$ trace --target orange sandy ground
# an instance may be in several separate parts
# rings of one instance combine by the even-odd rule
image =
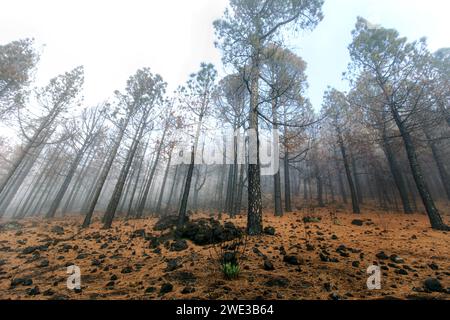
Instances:
[[[430,229],[427,217],[422,214],[409,215],[379,212],[366,209],[363,215],[338,212],[339,224],[334,224],[327,209],[315,210],[314,215],[322,217],[322,222],[303,225],[302,218],[309,213],[298,211],[276,219],[268,209],[264,216],[264,225],[276,227],[276,236],[249,237],[246,253],[242,260],[242,271],[238,280],[228,281],[223,278],[214,259],[214,250],[210,247],[199,247],[188,241],[189,248],[180,252],[171,252],[161,245],[161,254],[153,253],[145,239],[129,237],[134,230],[145,229],[147,234],[158,235],[152,228],[157,219],[117,221],[111,230],[101,230],[98,218],[91,228],[75,236],[73,240],[63,241],[49,247],[48,251],[41,251],[39,260],[29,261],[33,254],[22,254],[23,247],[46,244],[49,239],[67,239],[79,232],[80,217],[69,217],[48,221],[40,219],[32,219],[21,221],[24,226],[20,235],[14,230],[0,232],[0,259],[5,261],[0,268],[0,299],[7,299],[257,299],[329,299],[332,292],[344,299],[378,299],[382,298],[421,299],[433,298],[449,300],[450,294],[416,292],[413,287],[422,288],[424,279],[431,277],[439,279],[445,288],[449,288],[450,262],[450,237],[448,232],[438,232]],[[366,269],[378,260],[374,255],[383,250],[387,255],[396,254],[406,261],[398,267],[406,265],[414,270],[405,275],[396,274],[394,267],[382,272],[382,290],[369,291],[366,286]],[[82,293],[76,293],[66,288],[66,266],[71,264],[79,265],[82,275]],[[293,266],[285,264],[279,251],[274,248],[283,245],[287,253],[298,256],[301,266]],[[335,249],[341,244],[354,249],[360,249],[365,254],[362,260],[359,253],[351,253],[347,258],[339,256]],[[275,271],[264,271],[263,259],[252,251],[255,246],[270,258],[275,267]],[[165,272],[166,259],[179,257],[183,266],[174,272]],[[34,280],[32,286],[19,286],[10,289],[11,279],[29,276]],[[269,287],[264,284],[269,280],[281,276],[290,280],[287,287]],[[330,251],[331,257],[338,257],[339,263],[322,262],[319,257],[320,248]],[[192,272],[196,279],[193,283],[185,283],[177,277],[180,271]],[[172,283],[173,291],[161,296],[158,291],[163,283]],[[352,225],[351,221],[356,218],[374,223],[360,227]],[[49,231],[56,225],[64,227],[64,234],[59,236]],[[313,251],[307,251],[305,234],[310,231],[310,243],[316,247]],[[245,216],[232,219],[227,219],[240,226],[245,226]],[[40,295],[28,296],[27,289],[39,286]],[[194,286],[195,292],[188,294],[180,294],[185,285]],[[112,275],[118,276],[113,287],[106,287]],[[79,247],[66,252],[62,249],[65,244]],[[37,267],[44,258],[49,260],[48,267]],[[128,266],[134,270],[124,275],[121,270]],[[99,266],[92,266],[93,258],[102,262]],[[156,287],[156,292],[145,293],[148,287]],[[439,270],[432,270],[428,265],[434,262]],[[352,267],[352,261],[360,261],[360,267]],[[55,293],[50,296],[42,294],[49,289]],[[85,258],[75,259],[81,253],[87,254]],[[99,247],[105,243],[109,245],[104,250]],[[338,240],[332,240],[332,235],[336,235]]]

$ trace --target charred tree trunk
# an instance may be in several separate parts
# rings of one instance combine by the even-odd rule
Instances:
[[[390,104],[390,107],[392,115],[403,139],[404,144],[413,176],[424,206],[428,215],[432,228],[436,230],[448,231],[450,228],[444,223],[440,214],[434,203],[423,176],[421,167],[418,161],[417,154],[410,134],[395,105]]]
[[[165,208],[165,214],[167,214],[171,206],[174,191],[175,187],[179,184],[177,184],[179,177],[178,172],[179,174],[179,165],[176,165],[175,171],[173,179],[172,185],[167,202],[167,204]]]
[[[283,216],[282,202],[281,195],[281,176],[279,169],[274,175],[274,212],[275,216],[279,216],[279,217]],[[276,99],[272,99],[272,104],[273,124],[274,122],[273,129],[273,152],[272,157],[275,162],[275,157],[279,157],[280,151],[279,153],[278,134],[278,126],[277,111],[276,106],[277,102]],[[285,177],[286,175],[286,168],[285,170]]]
[[[350,190],[352,202],[352,205],[353,213],[359,214],[360,212],[359,204],[357,195],[351,172],[347,154],[346,148],[341,134],[338,128],[338,143],[340,148],[346,174]]]
[[[352,152],[351,154],[351,166],[353,177],[354,177],[355,189],[357,196],[359,205],[363,204],[363,194],[360,179],[357,166],[357,162]]]
[[[112,196],[110,200],[106,211],[104,215],[104,223],[103,228],[107,229],[111,228],[114,217],[119,203],[121,198],[123,189],[131,166],[137,149],[143,134],[145,128],[142,123],[141,126],[137,131],[135,135],[131,146],[124,164],[120,173],[119,178],[115,186]]]
[[[169,156],[168,161],[163,179],[161,187],[157,204],[155,209],[155,213],[159,215],[161,214],[161,210],[162,202],[164,194],[166,184],[167,180],[171,165],[172,155],[170,152]]]
[[[191,160],[189,165],[185,183],[181,201],[180,208],[178,214],[178,227],[182,227],[185,223],[186,219],[187,204],[189,196],[193,173],[195,161],[195,146],[192,146],[191,155]]]
[[[71,165],[62,185],[59,190],[49,210],[46,215],[46,218],[52,218],[54,217],[59,206],[62,200],[64,195],[66,192],[73,177],[80,162],[83,157],[85,151],[88,146],[89,145],[85,143],[80,149],[77,153],[75,158]]]
[[[259,59],[256,57],[252,64],[251,79],[251,88],[249,126],[249,128],[254,136],[249,140],[249,161],[247,178],[248,176],[248,205],[247,228],[247,232],[250,236],[262,234],[263,230],[262,211],[261,178],[260,159],[259,146],[260,148],[259,133],[258,109],[259,101],[259,78],[260,70]]]
[[[160,142],[157,151],[154,162],[148,181],[146,182],[145,189],[136,212],[136,217],[140,219],[143,215],[149,192],[156,170],[157,167],[159,163],[160,158],[166,135],[168,128],[168,126],[166,125]]]
[[[429,146],[432,152],[433,158],[435,162],[445,191],[446,191],[447,199],[450,200],[450,178],[446,168],[439,149],[436,143],[430,133],[428,128],[425,128],[425,134],[428,141]]]
[[[90,198],[90,203],[86,212],[85,218],[82,225],[82,228],[86,228],[90,225],[92,217],[94,211],[102,190],[106,181],[119,149],[120,145],[122,141],[127,127],[129,122],[129,118],[119,129],[119,134],[114,144],[111,152],[109,156],[106,164],[103,168],[99,179],[97,182],[93,195],[91,200]]]
[[[383,143],[384,149],[391,173],[395,184],[399,192],[403,207],[404,212],[408,214],[412,213],[413,211],[411,208],[404,178],[397,160],[393,151],[390,142],[384,134],[383,137]]]

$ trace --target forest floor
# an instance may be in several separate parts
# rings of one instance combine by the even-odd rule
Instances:
[[[276,218],[268,209],[264,216],[264,225],[275,227],[275,234],[247,238],[246,250],[241,259],[241,274],[237,280],[225,280],[221,274],[213,247],[196,245],[189,241],[187,248],[178,248],[182,251],[171,251],[172,239],[155,250],[149,244],[149,235],[158,237],[161,233],[152,229],[157,219],[117,221],[111,230],[101,230],[98,218],[90,229],[80,231],[81,217],[67,217],[50,221],[39,219],[27,219],[19,222],[3,221],[0,225],[0,299],[237,299],[283,299],[287,300],[312,299],[450,299],[450,233],[434,231],[430,228],[427,217],[423,214],[405,215],[367,210],[361,215],[337,212],[337,222],[331,217],[328,209],[316,209],[313,215],[322,220],[304,224],[303,218],[311,214],[299,211]],[[375,264],[382,267],[381,290],[368,290],[366,285],[368,277],[367,268]],[[81,290],[74,291],[67,289],[67,268],[70,264],[79,266],[81,273]],[[243,228],[246,223],[245,215],[231,219],[224,217],[222,222],[229,221]],[[264,266],[263,254],[273,265],[273,270]],[[431,292],[437,281],[443,288],[437,292]],[[362,220],[362,225],[351,224],[355,218]],[[285,260],[283,254],[296,257]],[[430,278],[436,279],[425,285],[425,281]],[[208,216],[196,214],[193,219]]]

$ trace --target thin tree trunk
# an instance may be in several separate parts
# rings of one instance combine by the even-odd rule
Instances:
[[[399,192],[403,207],[405,213],[409,214],[413,212],[411,208],[404,178],[397,160],[393,151],[390,143],[385,135],[383,135],[383,143],[384,149],[391,173],[395,184]]]
[[[352,202],[353,213],[359,214],[360,210],[359,206],[358,199],[354,183],[353,181],[347,154],[346,148],[343,141],[341,134],[338,128],[338,141],[341,151],[342,159],[343,157],[344,166],[350,190]]]
[[[91,221],[94,211],[102,190],[106,181],[110,171],[113,163],[115,159],[127,127],[129,122],[129,118],[126,119],[124,124],[120,127],[118,136],[114,144],[111,152],[109,156],[106,164],[102,170],[99,180],[97,182],[93,196],[91,200],[90,198],[90,203],[86,212],[85,218],[82,225],[82,228],[86,228],[90,225]]]
[[[145,127],[143,122],[133,138],[133,142],[131,146],[124,164],[120,173],[119,178],[115,186],[113,193],[111,197],[106,211],[104,215],[104,223],[103,228],[107,229],[111,228],[114,217],[121,198],[125,183],[131,166],[137,149],[144,132]]]
[[[163,180],[159,194],[159,196],[155,211],[156,214],[160,215],[161,213],[162,200],[163,200],[164,193],[167,180],[171,165],[172,156],[171,151],[169,155],[168,161],[163,179]]]
[[[418,190],[427,213],[431,224],[432,228],[436,230],[448,231],[450,228],[444,223],[440,214],[434,203],[423,176],[421,167],[418,161],[416,151],[410,134],[401,118],[396,107],[391,104],[390,106],[392,114],[402,137],[406,151],[413,176]]]
[[[81,160],[88,145],[84,144],[77,153],[75,158],[71,165],[71,166],[64,181],[57,194],[49,210],[46,215],[46,218],[52,218],[54,217],[63,197],[67,190],[72,179]]]

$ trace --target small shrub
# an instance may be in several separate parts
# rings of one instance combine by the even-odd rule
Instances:
[[[212,251],[210,251],[211,256],[212,260],[216,262],[215,265],[216,266],[215,271],[219,271],[223,274],[225,279],[229,280],[233,280],[238,278],[241,270],[240,263],[245,256],[246,249],[247,245],[247,238],[243,233],[237,238],[231,241],[212,245]]]
[[[222,272],[226,279],[231,280],[236,279],[238,278],[240,273],[240,269],[239,265],[234,264],[230,263],[226,263],[222,265]]]

